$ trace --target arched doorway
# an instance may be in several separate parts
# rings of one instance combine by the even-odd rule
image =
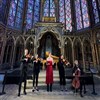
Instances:
[[[11,63],[12,59],[13,52],[14,46],[14,41],[12,37],[8,39],[6,43],[4,54],[3,59],[3,63]]]
[[[39,47],[37,52],[39,56],[43,58],[44,60],[46,58],[46,54],[45,56],[46,51],[48,51],[52,53],[52,55],[56,56],[60,56],[60,52],[61,54],[60,49],[58,45],[59,44],[57,39],[55,35],[53,34],[55,33],[50,32],[46,32],[42,37],[39,42]]]

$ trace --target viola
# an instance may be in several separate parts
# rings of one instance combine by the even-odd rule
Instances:
[[[80,86],[80,78],[79,80],[80,74],[80,69],[77,69],[75,72],[75,76],[72,82],[72,86],[76,89],[78,89]]]
[[[26,58],[31,58],[31,55],[29,53],[27,56],[26,54]]]

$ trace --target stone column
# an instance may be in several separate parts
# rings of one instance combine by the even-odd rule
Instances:
[[[43,12],[44,0],[41,0],[41,5],[40,9],[41,7],[40,12],[40,20],[42,23],[43,13]]]
[[[92,0],[87,0],[87,6],[89,9],[88,8],[90,20],[90,27],[93,27],[95,23],[94,18],[94,14],[92,14],[93,12]]]
[[[59,0],[54,0],[55,2],[55,12],[56,16],[55,14],[56,19],[56,22],[59,22]]]
[[[3,62],[4,53],[6,45],[6,39],[7,38],[3,37],[2,36],[3,40],[5,40],[5,41],[3,41],[1,53],[1,65]]]
[[[15,61],[15,51],[16,45],[14,44],[13,52],[12,57],[11,65],[11,69],[13,69],[13,65]]]
[[[38,46],[36,37],[35,35],[34,42],[34,57],[35,55],[36,53],[37,55],[37,46]]]
[[[93,65],[96,66],[96,61],[95,56],[94,43],[91,43],[92,56],[93,60]]]
[[[74,64],[74,45],[72,41],[72,58]]]
[[[64,49],[64,38],[62,36],[61,43],[61,53],[64,57],[65,52]]]
[[[81,44],[82,46],[82,55],[83,59],[82,57],[83,63],[83,67],[85,72],[85,61],[84,54],[84,50],[83,43]]]

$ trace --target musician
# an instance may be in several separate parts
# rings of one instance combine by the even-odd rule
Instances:
[[[60,58],[59,56],[59,62],[57,63],[59,72],[60,83],[61,91],[66,90],[67,90],[65,87],[66,83],[65,78],[65,71],[64,67],[65,61],[63,57],[63,56],[62,54]]]
[[[53,80],[53,58],[51,57],[51,53],[49,51],[49,55],[46,60],[46,67],[47,65],[46,70],[46,77],[47,91],[50,92],[48,91],[52,92],[52,88]]]
[[[75,91],[77,94],[79,87],[80,89],[80,96],[83,97],[82,92],[82,86],[84,83],[84,82],[81,77],[84,73],[82,68],[80,66],[78,62],[78,60],[75,60],[74,64],[73,73],[74,79],[73,77],[72,85],[75,89],[77,91]]]
[[[20,68],[21,66],[21,72],[19,84],[18,95],[19,97],[20,95],[22,82],[24,81],[24,94],[26,95],[27,94],[26,91],[26,84],[27,76],[27,72],[28,64],[30,60],[30,57],[28,53],[28,49],[25,49],[24,54],[24,56],[22,58]]]
[[[33,72],[33,88],[32,92],[36,91],[35,90],[35,88],[38,92],[39,91],[38,86],[38,80],[40,69],[41,62],[39,56],[38,58],[38,54],[37,53],[36,57],[33,62],[34,63]],[[34,86],[36,82],[36,87],[34,87]]]
[[[79,67],[78,62],[76,59],[74,62],[73,72],[72,72],[74,77],[72,83],[73,88],[74,87],[76,94],[77,92],[80,87],[80,80],[79,79],[80,75],[80,71]]]

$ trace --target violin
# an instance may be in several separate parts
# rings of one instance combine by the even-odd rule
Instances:
[[[80,69],[78,68],[75,72],[75,76],[72,82],[72,86],[76,89],[78,89],[80,86],[80,78],[79,80],[80,74]]]
[[[31,58],[31,55],[29,53],[27,56],[26,54],[26,58]]]

